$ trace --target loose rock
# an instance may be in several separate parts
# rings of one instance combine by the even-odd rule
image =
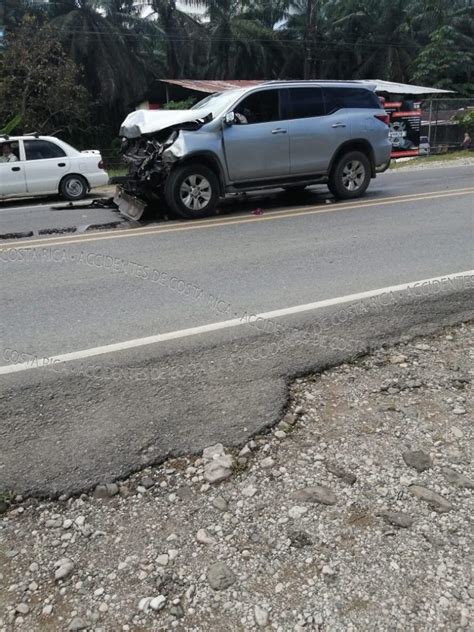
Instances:
[[[443,472],[447,480],[451,483],[461,488],[474,489],[474,481],[468,478],[464,475],[450,468],[444,468]]]
[[[63,558],[55,563],[56,572],[55,570],[55,580],[62,580],[66,579],[70,576],[74,569],[74,563],[71,559],[67,558]]]
[[[68,628],[69,632],[77,632],[81,630],[86,630],[89,626],[88,622],[83,619],[82,618],[77,616],[72,619],[69,624]]]
[[[221,496],[216,496],[212,501],[212,505],[217,509],[221,511],[227,511],[228,507],[228,504],[226,500]]]
[[[94,497],[99,499],[104,498],[109,498],[114,496],[118,494],[119,490],[118,484],[113,483],[108,484],[102,484],[97,486],[94,491]]]
[[[161,610],[164,606],[166,602],[166,598],[163,594],[151,599],[149,603],[149,606],[152,610],[157,611]]]
[[[254,610],[254,615],[257,626],[261,628],[265,628],[269,623],[269,614],[267,610],[259,605],[255,605]]]
[[[410,467],[415,469],[420,473],[428,469],[432,466],[432,462],[430,456],[422,451],[405,451],[402,456],[406,464]]]
[[[416,485],[412,485],[407,489],[414,495],[422,500],[426,502],[436,511],[443,512],[447,512],[451,510],[452,506],[449,501],[439,494],[427,488],[420,486]]]
[[[399,527],[404,528],[408,528],[412,526],[413,522],[413,518],[407,514],[402,512],[390,511],[385,511],[378,514],[380,516],[389,524]]]
[[[216,458],[205,465],[204,474],[204,478],[210,483],[217,483],[227,479],[232,475],[233,460],[230,455],[224,455]]]
[[[29,608],[27,604],[23,603],[19,603],[15,608],[16,612],[20,613],[20,614],[24,615],[28,614],[29,610]]]
[[[318,485],[312,486],[298,490],[292,493],[291,496],[294,500],[301,502],[318,503],[328,505],[333,505],[337,503],[337,498],[333,491],[326,486]]]
[[[196,535],[196,539],[199,543],[209,545],[215,544],[216,543],[215,539],[210,536],[209,535],[205,529],[199,529]]]
[[[216,562],[208,569],[207,578],[209,584],[213,590],[220,591],[228,588],[236,582],[236,578],[232,570],[223,562]]]

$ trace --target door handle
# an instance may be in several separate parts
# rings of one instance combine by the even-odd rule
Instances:
[[[12,167],[11,170],[14,171],[19,171],[22,169],[19,167]]]
[[[286,134],[287,132],[287,130],[282,128],[279,128],[272,130],[271,134]]]
[[[339,122],[337,123],[332,124],[332,128],[345,128],[346,126],[347,125],[341,122]]]
[[[58,167],[65,167],[66,165],[66,163],[60,162],[59,164],[58,162]]]

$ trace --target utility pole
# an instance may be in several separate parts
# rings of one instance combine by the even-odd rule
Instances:
[[[304,68],[304,79],[308,79],[312,78],[313,69],[312,48],[312,40],[315,21],[315,4],[316,0],[307,0],[306,26],[304,47],[305,51]]]

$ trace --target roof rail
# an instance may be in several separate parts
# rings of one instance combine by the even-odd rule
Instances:
[[[266,86],[268,84],[291,83],[357,83],[361,84],[361,80],[341,80],[319,79],[292,79],[290,80],[271,80],[264,82]],[[371,83],[368,79],[366,83]]]

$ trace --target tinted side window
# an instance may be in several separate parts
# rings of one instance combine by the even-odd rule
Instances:
[[[376,95],[369,90],[358,88],[323,88],[323,91],[326,104],[326,110],[328,114],[336,111],[342,108],[373,108],[380,109],[380,104]]]
[[[28,160],[35,160],[63,157],[67,155],[61,148],[51,142],[40,140],[25,140],[24,143],[26,158]]]
[[[235,112],[243,117],[239,122],[251,124],[267,122],[280,120],[279,107],[279,90],[268,90],[252,94],[247,97],[235,108]]]
[[[291,88],[289,91],[290,98],[289,109],[290,118],[294,119],[321,116],[325,114],[323,96],[321,88]]]

